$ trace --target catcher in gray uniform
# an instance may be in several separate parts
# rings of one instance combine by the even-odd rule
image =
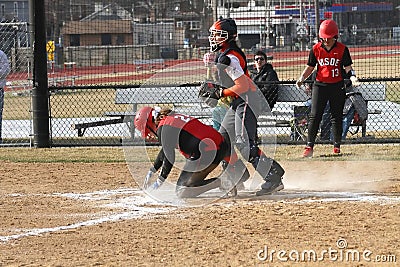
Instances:
[[[255,195],[262,195],[269,194],[283,189],[282,177],[285,172],[278,162],[266,156],[256,143],[257,119],[260,113],[260,100],[257,87],[251,79],[247,69],[246,57],[242,50],[238,47],[235,40],[237,36],[237,27],[234,19],[220,19],[211,26],[209,39],[212,52],[218,51],[220,52],[216,60],[218,73],[218,81],[223,87],[206,81],[200,88],[199,96],[210,106],[215,106],[219,98],[226,96],[230,96],[234,98],[229,108],[219,130],[223,137],[231,143],[231,149],[236,146],[244,158],[253,165],[253,166],[265,181],[261,186],[261,190],[257,191]]]

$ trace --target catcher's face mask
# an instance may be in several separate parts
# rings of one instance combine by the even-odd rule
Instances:
[[[227,31],[215,29],[216,28],[211,28],[210,31],[209,41],[210,45],[210,51],[213,52],[217,51],[217,50],[221,49],[223,43],[228,40],[228,36],[229,36]]]
[[[211,27],[209,31],[210,31],[209,41],[210,45],[210,51],[213,52],[217,51],[221,49],[224,43],[227,43],[235,39],[237,35],[237,28],[236,24],[234,20],[229,18],[224,18],[226,19],[220,19],[215,22]]]

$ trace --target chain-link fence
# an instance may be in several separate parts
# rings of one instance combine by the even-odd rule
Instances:
[[[11,72],[5,77],[6,83],[3,89],[3,99],[0,100],[3,104],[1,108],[3,108],[2,113],[2,119],[0,132],[3,145],[30,145],[30,135],[32,131],[31,111],[30,107],[31,100],[30,98],[32,86],[31,62],[32,58],[32,52],[29,43],[28,23],[24,22],[5,22],[0,24],[0,49],[6,54]]]
[[[188,93],[207,77],[207,71],[202,62],[203,55],[208,51],[208,29],[213,20],[204,13],[210,7],[201,2],[190,11],[200,16],[185,17],[178,9],[168,14],[168,1],[160,1],[158,8],[166,8],[162,16],[145,11],[150,8],[140,1],[132,5],[131,1],[118,1],[112,4],[97,4],[69,1],[69,3],[50,2],[46,4],[48,73],[51,140],[52,146],[99,145],[120,145],[122,140],[136,134],[131,125],[135,109],[143,105],[164,105],[173,106],[194,115],[201,111],[201,118],[211,124],[211,110],[201,104],[183,100],[194,96]],[[368,87],[368,118],[364,124],[353,120],[346,138],[347,142],[400,142],[400,35],[395,27],[382,28],[377,25],[359,25],[357,34],[349,21],[349,25],[340,25],[341,39],[349,48],[357,74],[364,87]],[[31,93],[32,85],[32,52],[27,22],[8,22],[0,24],[1,48],[9,58],[11,69],[4,91],[4,105],[2,125],[2,145],[30,145],[32,133]],[[239,42],[247,57],[249,68],[252,72],[254,53],[260,49],[271,57],[270,62],[278,74],[281,88],[292,86],[306,65],[310,47],[313,43],[312,28],[307,28],[307,39],[298,28],[301,21],[296,15],[292,20],[273,21],[273,34],[269,36],[258,20],[251,25],[246,25],[238,18]],[[300,119],[294,107],[304,106],[306,101],[300,95],[289,101],[278,101],[268,119],[260,119],[259,135],[275,133],[279,143],[304,143],[307,122]],[[143,95],[146,91],[130,95],[134,88],[145,88],[187,88],[187,95],[180,93],[169,97],[168,101],[160,100],[160,95],[153,95],[153,102]],[[324,135],[329,125],[322,128],[318,142],[329,142],[329,133]],[[270,15],[281,16],[271,6]],[[391,10],[365,14],[388,14]],[[119,99],[120,94],[125,95],[126,101]]]

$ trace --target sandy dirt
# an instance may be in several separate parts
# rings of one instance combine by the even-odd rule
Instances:
[[[147,196],[139,189],[125,163],[1,163],[0,212],[0,266],[395,266],[400,260],[400,190],[399,163],[395,161],[371,161],[367,162],[345,161],[281,161],[286,170],[284,190],[272,196],[255,197],[250,191],[239,192],[239,196],[233,199],[221,199],[204,206],[192,207],[179,207],[162,204]],[[137,166],[137,175],[147,170],[146,166]]]

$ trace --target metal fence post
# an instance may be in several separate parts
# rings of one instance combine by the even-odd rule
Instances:
[[[46,27],[45,20],[44,0],[30,0],[34,3],[30,4],[33,8],[34,33],[34,71],[33,78],[32,101],[33,131],[33,142],[34,146],[39,148],[50,147],[50,135],[49,126],[50,122],[49,113],[49,102],[47,69],[46,46],[46,35],[45,31]]]

